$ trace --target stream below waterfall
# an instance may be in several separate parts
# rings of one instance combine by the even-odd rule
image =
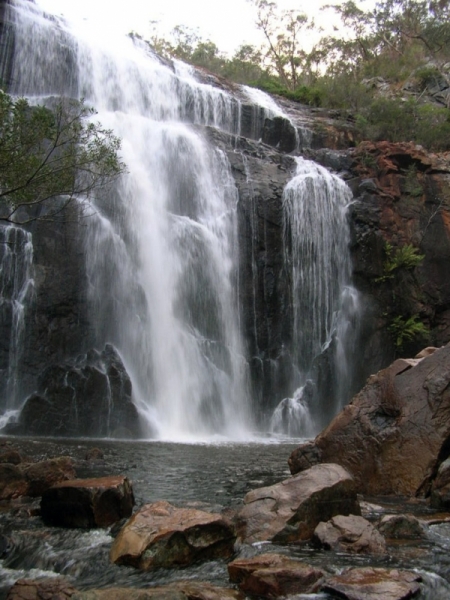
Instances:
[[[70,440],[35,440],[13,438],[9,446],[36,460],[67,454],[77,460],[77,473],[79,477],[124,473],[132,480],[137,506],[164,499],[178,506],[188,506],[211,511],[239,506],[245,494],[252,489],[273,484],[290,476],[286,460],[300,440],[267,439],[260,443],[179,444],[160,442],[134,442]],[[223,586],[229,586],[226,562],[218,560],[179,570],[160,569],[147,573],[109,563],[109,551],[113,539],[108,529],[80,530],[45,527],[39,516],[28,517],[22,504],[16,504],[13,510],[0,512],[0,535],[8,539],[9,546],[6,557],[0,561],[0,600],[6,597],[8,588],[19,578],[36,578],[63,575],[78,589],[94,589],[106,587],[142,587],[160,585],[183,579],[206,581]],[[237,556],[246,557],[273,551],[300,558],[305,562],[335,573],[347,566],[369,566],[398,567],[417,570],[423,577],[421,599],[444,600],[450,598],[450,522],[427,526],[427,539],[388,546],[389,555],[383,558],[330,552],[314,549],[307,543],[278,546],[266,543],[237,548]],[[412,513],[426,521],[432,513],[420,500],[408,505],[397,499],[364,499],[367,503],[363,512],[367,519],[375,520],[384,514]],[[96,446],[104,452],[104,460],[84,461],[87,450]],[[295,596],[295,598],[329,598],[324,594]]]

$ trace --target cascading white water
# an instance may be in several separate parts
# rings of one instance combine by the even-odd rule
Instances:
[[[95,215],[88,220],[87,251],[89,294],[99,345],[111,341],[119,350],[132,379],[135,403],[147,418],[150,434],[166,439],[198,438],[214,434],[235,438],[247,436],[252,424],[248,412],[247,368],[239,329],[236,287],[237,272],[236,211],[238,196],[226,156],[206,143],[188,122],[214,126],[235,134],[239,127],[239,102],[221,90],[195,81],[190,67],[176,62],[174,70],[161,63],[144,44],[127,39],[113,41],[93,39],[83,30],[43,18],[38,8],[22,0],[16,0],[13,5],[21,14],[16,23],[15,91],[43,100],[50,93],[81,96],[98,111],[98,120],[122,139],[122,157],[129,169],[113,198],[97,198]]]
[[[2,323],[10,323],[10,335],[8,340],[3,340],[1,344],[5,346],[7,360],[2,366],[2,388],[0,396],[2,400],[2,408],[6,415],[6,420],[11,416],[11,412],[18,408],[17,403],[19,399],[20,386],[19,377],[19,363],[21,356],[24,332],[26,307],[33,294],[34,282],[32,275],[33,255],[32,235],[20,227],[12,225],[2,225],[0,229],[0,315]]]
[[[335,397],[330,412],[335,413],[348,398],[345,393],[351,379],[349,355],[357,330],[357,317],[359,310],[358,294],[351,284],[350,232],[347,220],[347,210],[353,195],[345,182],[317,164],[298,157],[295,175],[285,188],[283,197],[286,264],[291,273],[291,298],[293,314],[293,327],[291,353],[295,372],[293,388],[298,390],[292,398],[284,399],[276,410],[272,419],[273,430],[281,427],[280,415],[289,407],[293,418],[296,410],[304,424],[301,428],[306,435],[311,433],[311,424],[305,420],[304,411],[311,408],[312,393],[305,399],[303,389],[307,381],[316,386],[321,384],[312,373],[320,356],[328,353],[328,370],[337,374],[333,381],[334,390],[327,390],[327,394]]]

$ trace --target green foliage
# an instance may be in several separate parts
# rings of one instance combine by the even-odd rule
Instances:
[[[430,104],[421,104],[414,98],[404,101],[393,98],[378,97],[374,99],[368,106],[361,110],[360,117],[356,122],[356,126],[361,139],[385,140],[394,142],[405,141],[413,141],[435,151],[444,151],[450,149],[450,113],[449,109],[437,107]]]
[[[299,86],[295,90],[291,90],[282,85],[277,79],[265,77],[253,83],[253,85],[269,93],[279,95],[300,103],[316,107],[321,107],[323,100],[323,93],[321,89],[304,85]]]
[[[386,259],[383,266],[383,275],[376,280],[379,282],[384,282],[393,278],[395,274],[402,270],[410,270],[420,265],[426,255],[419,254],[417,248],[410,244],[408,244],[398,248],[394,251],[392,245],[386,242],[385,249]]]
[[[426,339],[429,335],[429,332],[425,324],[421,322],[418,315],[412,315],[414,316],[407,317],[397,316],[393,318],[388,328],[395,341],[395,345],[398,350],[402,350],[406,342],[414,341],[418,338]]]
[[[0,220],[21,223],[31,219],[19,217],[19,209],[24,206],[47,203],[47,219],[58,212],[77,196],[87,200],[94,191],[124,172],[125,166],[119,159],[120,140],[109,130],[103,129],[99,123],[94,123],[90,119],[95,112],[80,102],[62,99],[51,108],[40,106],[31,106],[25,98],[15,99],[0,90]]]

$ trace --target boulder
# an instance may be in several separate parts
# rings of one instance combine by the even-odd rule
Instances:
[[[135,502],[131,484],[125,476],[113,476],[90,479],[76,479],[59,483],[44,492],[41,502],[41,512],[44,522],[49,525],[65,527],[87,528],[96,527],[107,527],[125,517],[130,517]]]
[[[24,461],[23,460],[23,459],[19,452],[18,452],[14,450],[9,450],[0,454],[0,463],[8,463],[17,465]]]
[[[8,463],[0,463],[0,500],[9,500],[16,497],[26,495],[28,490],[28,484],[22,471],[18,466]]]
[[[10,589],[7,596],[7,600],[67,600],[75,594],[76,590],[67,580],[61,577],[56,577],[43,580],[35,580],[19,579]]]
[[[322,587],[323,591],[347,600],[405,600],[414,597],[420,593],[420,585],[421,577],[416,573],[394,569],[388,569],[365,567],[367,568],[351,568],[344,571],[339,575],[329,578]]]
[[[311,593],[318,590],[318,583],[324,577],[321,570],[285,556],[277,554],[265,554],[248,559],[238,559],[228,564],[228,570],[230,581],[237,584],[246,594],[263,598],[275,598],[292,594]]]
[[[112,563],[130,565],[143,570],[149,570],[160,567],[182,567],[198,561],[219,558],[227,558],[232,555],[236,536],[232,527],[218,514],[213,514],[194,509],[177,508],[162,500],[144,507],[131,517],[114,541],[110,554]]]
[[[248,493],[244,499],[244,506],[237,515],[239,537],[246,543],[252,543],[260,541],[288,542],[309,539],[318,523],[338,514],[361,514],[352,477],[345,469],[335,464],[323,464],[312,467],[296,476],[269,487],[259,488]]]
[[[432,485],[431,492],[430,503],[433,508],[445,510],[450,510],[450,457],[440,464],[436,477]]]
[[[355,479],[358,491],[367,494],[398,494],[410,496],[429,491],[429,483],[440,461],[447,457],[450,438],[450,423],[448,416],[450,409],[450,344],[421,359],[411,361],[397,360],[389,367],[370,377],[365,387],[334,419],[324,431],[315,438],[314,445],[317,451],[313,452],[310,445],[300,447],[291,454],[289,465],[292,473],[296,474],[302,469],[306,459],[310,464],[312,455],[319,463],[333,461],[347,469]]]
[[[347,516],[337,515],[327,522],[322,522],[315,528],[313,540],[319,545],[334,551],[361,554],[386,554],[386,546],[384,538],[375,528],[371,523],[362,517],[353,515]]]
[[[244,595],[240,592],[232,589],[213,586],[210,583],[198,581],[179,581],[168,585],[148,588],[144,589],[130,588],[114,588],[77,592],[72,600],[148,600],[152,599],[157,600],[244,600]]]
[[[72,459],[68,457],[61,457],[35,463],[21,463],[17,465],[8,462],[0,463],[0,500],[10,500],[22,496],[29,496],[36,497],[41,495],[46,489],[59,482],[73,478],[75,476],[75,472]]]
[[[100,449],[96,447],[92,448],[91,448],[86,452],[85,459],[86,461],[103,460],[104,458],[104,452]]]
[[[411,515],[385,515],[377,526],[379,531],[386,539],[403,539],[416,540],[426,537],[426,532],[418,519]]]
[[[28,484],[28,490],[26,494],[35,497],[40,496],[49,488],[58,483],[72,479],[76,476],[73,459],[65,456],[54,458],[24,466],[24,471]]]
[[[48,366],[40,375],[38,379],[37,391],[28,397],[20,414],[18,423],[14,425],[14,433],[40,436],[101,437],[138,437],[141,432],[138,412],[132,401],[132,386],[130,378],[116,349],[107,343],[101,352],[93,349],[73,361]]]

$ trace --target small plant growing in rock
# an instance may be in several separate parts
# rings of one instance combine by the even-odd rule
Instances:
[[[406,342],[412,341],[418,338],[427,338],[429,333],[427,328],[424,323],[422,323],[417,315],[413,315],[409,317],[404,317],[399,315],[393,318],[388,328],[395,341],[396,350],[402,350]]]
[[[410,270],[418,266],[424,259],[425,255],[419,253],[418,249],[411,244],[406,245],[396,249],[394,253],[393,246],[389,243],[385,243],[385,249],[386,259],[383,266],[383,275],[375,280],[378,282],[384,282],[393,278],[397,272],[403,269]]]

